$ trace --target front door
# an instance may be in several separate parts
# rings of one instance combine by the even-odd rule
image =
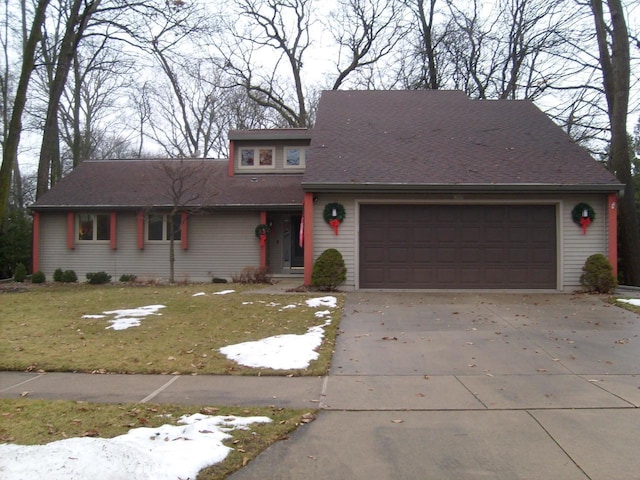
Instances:
[[[273,234],[269,245],[269,264],[273,273],[280,273],[284,274],[293,273],[301,273],[304,266],[304,250],[301,244],[300,232],[302,217],[302,213],[286,212],[274,213],[270,215],[270,219],[273,225],[272,230]]]
[[[291,215],[290,220],[292,236],[289,243],[291,263],[291,268],[302,268],[304,265],[304,255],[303,242],[301,242],[300,234],[302,215]]]

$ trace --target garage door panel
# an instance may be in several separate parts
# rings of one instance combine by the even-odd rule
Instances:
[[[359,280],[361,288],[556,288],[557,266],[555,205],[362,205],[360,215],[360,265]]]

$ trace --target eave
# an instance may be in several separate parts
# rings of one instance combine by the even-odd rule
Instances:
[[[355,183],[325,183],[303,182],[302,187],[305,192],[311,192],[320,193],[324,192],[333,193],[370,193],[374,192],[387,193],[483,193],[531,193],[546,194],[569,193],[604,193],[621,192],[625,189],[623,184],[507,184],[405,184]]]

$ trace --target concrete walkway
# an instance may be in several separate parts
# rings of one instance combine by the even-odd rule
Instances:
[[[477,293],[348,293],[347,297],[331,373],[325,378],[168,376],[0,373],[0,397],[15,397],[29,391],[29,398],[71,399],[112,402],[161,402],[185,404],[266,405],[322,409],[315,422],[298,429],[288,440],[277,443],[230,479],[592,479],[640,479],[640,407],[640,316],[606,304],[597,296],[555,294]]]

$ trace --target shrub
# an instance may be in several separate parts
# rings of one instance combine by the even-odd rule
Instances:
[[[63,280],[63,275],[64,273],[62,269],[61,268],[57,268],[54,272],[53,276],[53,280],[56,282],[62,282]]]
[[[120,276],[119,281],[119,282],[124,283],[130,283],[135,282],[135,281],[137,278],[137,276],[132,274],[124,274]]]
[[[247,266],[238,274],[232,275],[232,280],[234,283],[251,284],[271,284],[271,276],[267,267],[259,267]]]
[[[324,251],[316,260],[313,267],[312,276],[312,285],[320,289],[327,290],[335,290],[337,286],[346,280],[346,268],[344,260],[341,254],[338,250],[332,248]]]
[[[89,284],[94,284],[94,285],[110,283],[112,277],[103,271],[94,273],[87,273],[86,276]]]
[[[217,277],[213,277],[212,279],[212,283],[219,284],[224,284],[228,283],[226,279],[224,278]]]
[[[75,271],[71,270],[65,270],[62,274],[61,281],[65,283],[72,283],[77,282],[78,279],[76,274]]]
[[[583,288],[587,291],[594,291],[600,293],[609,293],[613,291],[617,285],[617,281],[613,274],[613,269],[607,258],[602,254],[594,254],[589,257],[582,268],[583,273],[580,278],[580,282]]]
[[[41,271],[37,271],[33,273],[31,278],[31,282],[35,284],[44,283],[46,282],[46,278],[45,274]]]
[[[15,268],[13,277],[14,281],[21,283],[25,280],[27,275],[27,271],[25,265],[22,263],[18,263]]]

